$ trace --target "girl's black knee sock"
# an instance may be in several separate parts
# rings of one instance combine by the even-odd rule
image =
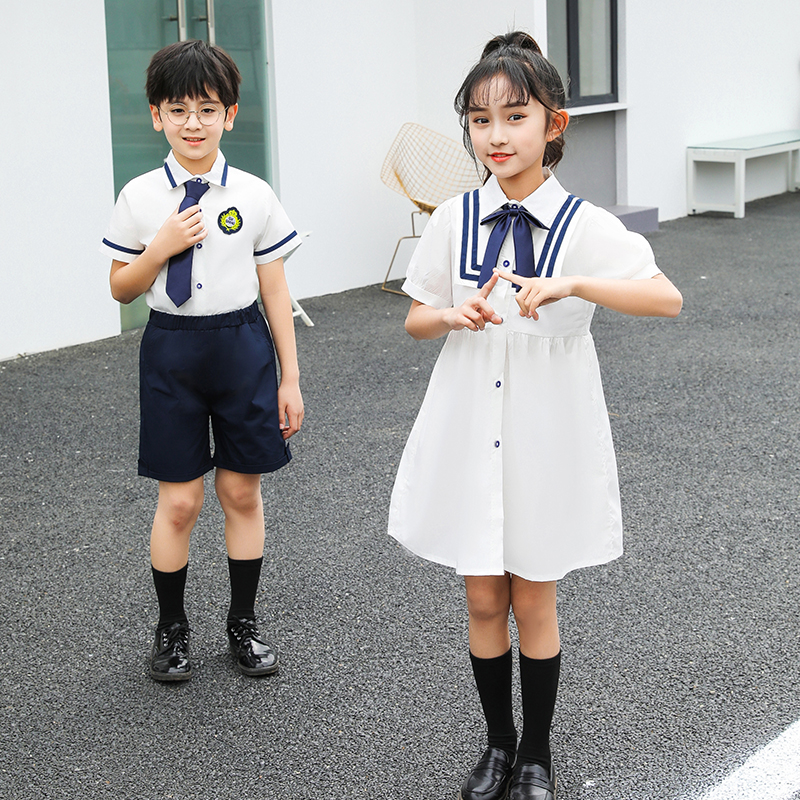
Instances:
[[[255,618],[254,608],[263,559],[235,560],[228,557],[231,592],[231,603],[228,615],[243,618]]]
[[[470,652],[472,667],[477,687],[487,724],[489,746],[500,748],[508,752],[512,759],[516,751],[517,735],[513,719],[512,694],[512,653],[510,648],[507,653],[498,657],[486,659],[477,658]]]
[[[173,572],[162,572],[152,567],[153,578],[159,606],[159,628],[177,622],[186,622],[187,618],[184,609],[184,593],[188,568],[188,563],[183,568]]]
[[[555,706],[560,669],[561,651],[554,658],[538,660],[526,657],[520,651],[520,671],[523,712],[523,731],[517,754],[518,762],[529,763],[539,763],[547,769],[551,767],[550,738],[550,730]]]

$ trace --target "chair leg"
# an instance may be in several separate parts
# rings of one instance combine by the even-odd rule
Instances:
[[[384,291],[396,294],[402,296],[408,296],[405,292],[387,287],[386,285],[402,241],[409,239],[417,239],[421,237],[418,235],[411,235],[409,236],[404,236],[399,238],[392,258],[390,264],[383,281],[381,288]]]
[[[297,300],[290,294],[290,298],[293,311],[293,317],[297,317],[299,316],[306,326],[313,327],[314,323],[306,313]]]

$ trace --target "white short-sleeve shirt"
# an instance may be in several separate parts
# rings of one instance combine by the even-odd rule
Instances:
[[[255,265],[268,263],[288,254],[300,244],[300,239],[270,186],[260,178],[229,166],[220,151],[211,170],[204,175],[194,176],[180,165],[171,151],[163,166],[133,179],[121,190],[100,250],[116,261],[130,262],[149,245],[169,215],[176,210],[185,196],[184,183],[198,177],[211,185],[199,201],[208,236],[195,246],[192,263],[192,297],[177,308],[166,292],[167,262],[145,294],[147,303],[151,308],[167,313],[193,316],[219,314],[249,306],[257,299],[259,288]]]
[[[504,321],[476,333],[467,329],[448,334],[399,466],[389,513],[389,533],[417,555],[454,567],[462,575],[496,575],[509,572],[534,581],[557,580],[574,568],[608,562],[622,553],[622,528],[616,464],[595,350],[589,328],[595,306],[579,298],[567,298],[538,309],[539,321],[519,316],[513,284],[500,279],[487,299]],[[646,239],[629,231],[610,213],[568,194],[550,173],[542,185],[520,203],[547,227],[533,230],[535,257],[544,274],[644,279],[660,274]],[[445,202],[433,213],[409,265],[404,289],[412,298],[437,308],[457,306],[476,293],[483,255],[492,225],[479,222],[509,201],[493,176],[482,188]],[[505,237],[497,266],[515,271],[513,235]]]

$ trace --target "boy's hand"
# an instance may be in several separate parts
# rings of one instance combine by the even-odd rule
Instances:
[[[163,262],[193,246],[207,237],[207,230],[204,224],[202,212],[199,205],[194,205],[181,212],[178,208],[171,214],[163,224],[151,243],[150,248],[156,248],[157,253]]]
[[[572,278],[528,278],[495,269],[494,274],[498,277],[521,286],[516,296],[516,301],[520,308],[520,316],[539,320],[537,308],[557,301],[566,297],[572,296],[574,284]]]
[[[487,323],[498,325],[502,323],[502,319],[494,310],[488,302],[487,298],[497,282],[497,275],[493,275],[475,296],[471,297],[458,307],[445,310],[443,318],[445,323],[453,330],[459,330],[466,328],[474,331],[483,330]]]
[[[298,382],[282,381],[277,392],[279,415],[279,427],[285,441],[301,428],[304,415],[304,406]]]

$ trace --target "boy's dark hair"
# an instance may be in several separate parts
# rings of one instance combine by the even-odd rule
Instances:
[[[475,157],[469,133],[469,112],[471,107],[488,104],[493,85],[498,77],[506,78],[509,88],[509,102],[526,105],[532,97],[542,104],[548,112],[548,125],[554,112],[565,107],[565,90],[557,70],[543,55],[541,49],[533,38],[525,32],[517,31],[495,37],[487,43],[479,61],[470,71],[457,94],[454,104],[462,126],[464,144],[469,154]],[[546,145],[543,162],[545,166],[555,167],[562,158],[564,146],[563,133]]]
[[[210,91],[215,92],[226,109],[238,103],[241,74],[231,57],[219,47],[197,40],[190,40],[175,43],[161,49],[153,56],[147,70],[146,91],[150,105],[159,106],[162,102],[180,100],[187,97],[196,100],[207,96]]]

